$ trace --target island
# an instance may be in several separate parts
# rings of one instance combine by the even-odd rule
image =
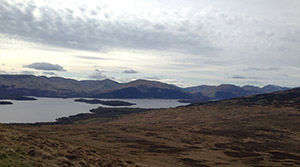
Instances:
[[[149,111],[155,109],[143,108],[111,108],[97,107],[99,108],[91,109],[90,112],[92,113],[81,113],[76,115],[72,115],[67,117],[56,118],[56,122],[50,123],[40,123],[34,125],[56,124],[76,124],[80,123],[103,122],[101,123],[112,121],[126,115],[140,113]]]
[[[1,96],[0,94],[0,100],[5,100],[3,99],[10,100],[14,100],[25,101],[38,100],[36,98],[23,96],[15,95],[9,95]]]
[[[88,99],[76,99],[73,101],[78,102],[83,102],[89,104],[100,104],[110,106],[130,106],[135,105],[137,104],[123,101],[116,100],[106,101],[95,99],[90,100]]]
[[[12,102],[8,101],[0,101],[0,105],[9,105],[14,104]]]
[[[208,100],[194,99],[180,99],[182,100],[177,100],[178,102],[183,103],[191,103],[189,104],[196,103],[205,103],[210,102]]]

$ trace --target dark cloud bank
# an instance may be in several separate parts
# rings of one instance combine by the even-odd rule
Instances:
[[[125,70],[121,73],[134,74],[138,73],[139,72],[134,70],[130,69],[132,70]]]
[[[33,63],[28,65],[24,65],[24,67],[33,69],[37,70],[52,71],[66,71],[63,67],[57,64],[53,64],[42,62],[36,62],[38,63]]]
[[[106,51],[113,48],[142,49],[150,49],[161,50],[161,49],[194,53],[205,53],[215,50],[206,38],[206,32],[201,30],[201,23],[190,28],[186,26],[184,21],[170,20],[166,20],[166,22],[162,22],[155,20],[148,19],[147,16],[143,17],[132,14],[124,13],[115,13],[106,9],[108,11],[99,10],[96,15],[90,16],[83,12],[79,17],[74,15],[73,9],[61,9],[57,10],[47,6],[39,7],[33,2],[29,3],[16,3],[10,4],[6,0],[0,1],[0,33],[16,36],[24,39],[30,41],[58,46],[65,47],[98,51]],[[178,16],[185,20],[185,16]],[[127,17],[123,16],[130,15]]]

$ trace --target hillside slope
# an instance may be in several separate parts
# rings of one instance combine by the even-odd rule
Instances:
[[[0,91],[1,95],[22,95],[44,97],[81,97],[90,96],[90,94],[94,94],[96,92],[100,92],[104,90],[114,88],[119,86],[120,84],[116,82],[111,80],[93,81],[79,81],[71,79],[67,79],[59,77],[53,77],[49,78],[44,76],[22,75],[0,75]]]
[[[85,148],[77,144],[77,145],[62,141],[53,140],[46,138],[42,138],[33,134],[29,135],[19,132],[8,126],[0,124],[0,167],[41,167],[45,166],[50,167],[65,167],[69,166],[84,167],[88,166],[91,167],[97,167],[101,166],[106,167],[116,166],[129,167],[141,167],[141,165],[136,164],[128,159],[127,161],[108,155],[104,154],[94,149],[90,148]]]
[[[137,80],[127,83],[126,83],[114,89],[108,90],[103,93],[102,93],[95,95],[95,97],[114,98],[112,97],[125,98],[148,98],[169,99],[189,99],[193,98],[193,95],[174,85],[172,85],[160,82],[154,81],[141,80]]]
[[[108,153],[121,158],[128,157],[134,162],[156,167],[208,167],[212,166],[229,167],[233,166],[240,167],[265,167],[300,166],[300,145],[299,141],[300,137],[300,88],[287,91],[273,93],[233,99],[203,104],[194,104],[189,106],[160,110],[154,110],[142,113],[125,116],[108,123],[98,123],[94,120],[90,121],[94,123],[66,125],[46,125],[39,127],[25,126],[15,126],[21,131],[32,134],[36,134],[50,138],[53,140],[65,140],[75,142],[79,142],[86,147],[104,150]]]

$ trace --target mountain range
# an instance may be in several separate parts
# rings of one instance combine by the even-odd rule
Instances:
[[[247,96],[251,95],[269,93],[279,91],[287,90],[291,88],[277,86],[275,85],[268,85],[261,88],[256,86],[248,85],[241,87],[235,85],[229,84],[222,84],[218,86],[212,86],[204,85],[192,87],[185,88],[184,90],[193,94],[200,94],[207,98],[211,100],[220,100],[238,97]]]
[[[268,85],[262,88],[254,86],[246,86],[240,87],[235,85],[225,84],[217,86],[210,86],[204,85],[186,88],[182,88],[174,85],[156,81],[142,80],[138,80],[126,83],[121,83],[108,79],[99,81],[97,80],[87,80],[79,81],[72,79],[68,79],[60,77],[51,77],[28,75],[0,75],[0,98],[4,98],[8,96],[25,96],[48,97],[60,97],[64,98],[79,97],[104,98],[149,98],[172,99],[196,99],[200,101],[219,100],[264,93],[286,90],[289,88],[272,85]]]

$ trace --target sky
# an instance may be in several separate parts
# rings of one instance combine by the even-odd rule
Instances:
[[[89,0],[0,0],[0,74],[25,74],[66,77],[81,80],[97,80],[110,79],[120,82],[127,82],[138,79],[154,80],[185,87],[199,85],[212,85],[227,84],[263,86],[269,84],[292,87],[300,86],[300,0],[174,0],[103,0],[99,1]]]

